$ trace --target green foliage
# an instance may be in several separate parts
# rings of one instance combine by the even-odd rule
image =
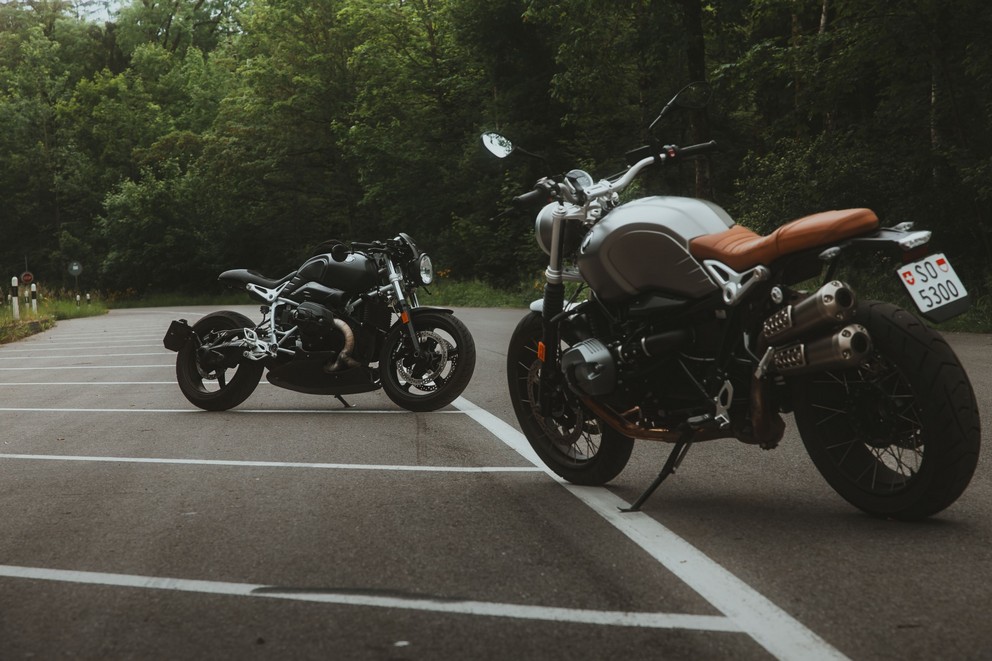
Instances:
[[[203,290],[224,268],[249,267],[277,276],[295,267],[312,245],[329,238],[373,239],[404,231],[413,235],[457,281],[478,280],[510,289],[542,267],[528,214],[497,215],[540,176],[580,166],[601,177],[623,167],[623,152],[652,140],[684,144],[716,137],[725,150],[705,165],[652,174],[638,182],[642,192],[711,196],[754,229],[769,230],[794,217],[830,208],[871,206],[888,224],[910,220],[935,232],[937,247],[949,253],[980,300],[991,287],[979,274],[992,257],[992,35],[992,5],[985,0],[907,0],[903,2],[756,0],[621,0],[609,3],[578,0],[133,0],[104,24],[88,20],[83,2],[0,2],[0,264],[8,275],[18,275],[26,262],[40,280],[67,285],[66,263],[82,261],[86,286],[147,292]],[[715,103],[706,111],[672,115],[652,136],[646,128],[676,89],[700,76],[716,83]],[[497,162],[481,150],[477,135],[496,129],[549,162],[516,156]]]

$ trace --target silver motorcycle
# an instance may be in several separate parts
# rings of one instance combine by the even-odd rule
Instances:
[[[616,477],[627,464],[635,438],[672,443],[671,453],[655,480],[630,508],[638,509],[698,441],[729,438],[769,450],[782,440],[785,426],[781,413],[792,412],[804,445],[823,478],[847,501],[871,515],[908,520],[934,515],[962,495],[976,467],[980,443],[979,413],[969,377],[945,339],[911,312],[884,301],[860,300],[854,288],[837,275],[841,261],[888,250],[899,264],[891,276],[900,279],[923,317],[937,323],[963,312],[969,304],[968,293],[945,255],[929,251],[930,232],[914,230],[909,222],[883,228],[876,214],[867,208],[832,210],[793,220],[764,237],[737,223],[717,204],[687,197],[653,196],[620,203],[620,195],[641,172],[713,151],[715,142],[684,147],[653,145],[628,154],[630,167],[619,176],[598,181],[581,169],[539,180],[533,190],[514,199],[515,204],[541,203],[535,226],[536,241],[549,257],[543,298],[534,302],[513,333],[507,353],[508,386],[517,420],[532,447],[553,472],[576,484],[600,485]],[[489,132],[482,141],[493,154],[504,158],[516,150],[508,138]],[[691,85],[675,96],[658,118],[700,96],[699,85]],[[823,282],[810,292],[798,286],[817,277]]]

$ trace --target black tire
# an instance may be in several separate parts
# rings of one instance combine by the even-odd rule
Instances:
[[[571,483],[592,486],[605,484],[617,476],[624,468],[629,460],[633,446],[633,440],[610,427],[591,414],[565,385],[556,397],[557,409],[553,421],[544,421],[535,407],[542,363],[537,356],[537,347],[542,335],[542,322],[540,313],[530,312],[519,322],[511,338],[507,355],[507,375],[511,401],[519,424],[530,445],[551,470]]]
[[[824,479],[848,502],[871,515],[911,521],[938,513],[953,503],[965,490],[976,468],[980,443],[980,422],[976,400],[967,375],[947,341],[908,312],[885,302],[860,303],[855,320],[867,328],[873,343],[873,358],[859,368],[815,374],[794,380],[795,420],[809,455]]]
[[[182,392],[191,403],[204,410],[213,411],[227,410],[240,404],[250,396],[259,382],[264,368],[259,362],[244,360],[234,365],[204,367],[199,361],[197,351],[203,342],[212,340],[211,332],[255,327],[246,316],[230,311],[221,311],[206,315],[194,324],[192,329],[198,339],[192,337],[178,353],[176,367],[177,381]]]
[[[413,317],[422,354],[420,358],[414,358],[407,326],[401,323],[396,323],[387,335],[379,357],[380,378],[384,392],[397,405],[414,412],[434,411],[448,405],[462,393],[473,375],[476,359],[474,339],[463,322],[449,313],[439,312],[421,312]]]

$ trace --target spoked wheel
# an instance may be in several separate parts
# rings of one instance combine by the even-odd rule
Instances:
[[[548,418],[542,416],[539,409],[541,361],[536,353],[542,334],[541,314],[531,312],[520,321],[511,338],[507,358],[507,373],[511,399],[518,422],[528,442],[550,469],[569,482],[584,485],[599,485],[607,483],[622,471],[631,456],[633,440],[608,427],[585,408],[564,384],[553,395],[553,410]]]
[[[208,314],[191,327],[195,335],[178,353],[176,367],[177,380],[181,390],[188,400],[196,406],[209,411],[227,410],[240,404],[252,393],[259,382],[264,368],[259,362],[238,359],[237,351],[224,351],[222,345],[238,335],[229,331],[255,327],[249,318],[235,312],[224,311]]]
[[[464,323],[452,315],[444,312],[422,312],[413,317],[421,353],[415,356],[407,327],[396,323],[387,336],[379,359],[381,383],[387,396],[396,404],[411,411],[422,412],[437,410],[449,404],[462,393],[472,377],[476,359],[474,340]]]
[[[976,401],[967,375],[943,338],[907,312],[887,303],[861,303],[856,320],[867,328],[874,345],[874,357],[859,368],[815,374],[796,381],[795,418],[804,443],[816,467],[831,486],[851,504],[873,515],[908,520],[923,518],[945,509],[963,493],[976,467],[980,442],[980,425]]]

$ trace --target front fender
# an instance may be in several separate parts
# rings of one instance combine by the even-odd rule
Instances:
[[[454,310],[446,308],[425,306],[412,308],[409,311],[412,318],[416,319],[418,315],[432,312],[439,313],[454,314]]]

